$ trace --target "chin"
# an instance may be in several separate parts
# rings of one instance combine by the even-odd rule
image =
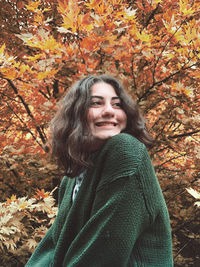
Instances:
[[[107,140],[112,137],[120,133],[120,132],[118,133],[108,134],[96,135],[94,136],[95,138],[92,145],[90,150],[93,151],[95,151],[101,149]]]
[[[119,132],[116,133],[104,134],[97,136],[96,137],[97,139],[102,140],[106,140],[120,133],[121,132],[117,133]]]

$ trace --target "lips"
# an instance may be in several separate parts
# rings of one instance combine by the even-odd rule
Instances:
[[[116,122],[105,121],[101,122],[98,122],[94,124],[99,127],[106,126],[115,126],[118,124]]]

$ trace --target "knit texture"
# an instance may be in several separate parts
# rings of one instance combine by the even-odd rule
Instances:
[[[78,193],[72,204],[72,194],[75,183],[75,179],[63,178],[59,192],[59,212],[53,224],[45,236],[36,249],[26,266],[27,267],[45,267],[49,266],[60,267],[108,267],[112,266],[119,267],[169,267],[173,266],[172,259],[172,245],[168,211],[150,159],[145,146],[135,138],[128,134],[122,133],[109,139],[101,150],[94,156],[94,165],[88,169]]]

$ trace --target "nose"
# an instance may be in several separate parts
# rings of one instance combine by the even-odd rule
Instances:
[[[106,116],[113,117],[114,115],[114,110],[111,104],[110,103],[106,103],[108,104],[105,104],[102,112],[102,116]]]

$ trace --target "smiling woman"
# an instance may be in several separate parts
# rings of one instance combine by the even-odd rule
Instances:
[[[114,89],[111,85],[104,82],[100,82],[95,84],[91,88],[91,101],[88,113],[88,123],[92,134],[95,138],[95,142],[96,146],[92,149],[97,149],[101,147],[104,142],[109,138],[123,131],[126,127],[127,121],[127,117],[125,112],[121,106],[121,100],[117,95]]]
[[[148,133],[145,126],[145,120],[141,115],[137,106],[137,105],[127,93],[119,81],[109,76],[101,75],[103,76],[89,76],[77,82],[68,92],[60,102],[60,106],[56,115],[51,122],[51,142],[53,153],[58,159],[58,163],[65,167],[66,175],[71,177],[75,177],[91,164],[91,152],[94,152],[99,145],[103,145],[106,138],[96,138],[97,129],[90,119],[105,108],[107,109],[106,114],[111,108],[111,114],[115,109],[115,113],[126,114],[126,127],[115,132],[116,134],[122,131],[130,134],[134,136],[148,147],[152,146],[152,138]],[[102,121],[111,121],[110,114],[106,115],[106,120],[104,119],[105,114],[104,113]],[[105,94],[105,93],[113,99],[109,101],[101,94]]]
[[[61,183],[59,191],[59,211],[54,223],[36,249],[26,266],[31,267],[43,266],[66,267],[108,267],[112,266],[121,267],[141,266],[150,267],[172,267],[172,245],[168,211],[162,193],[146,148],[152,146],[152,139],[146,129],[145,124],[136,104],[126,92],[119,81],[109,76],[90,76],[81,80],[73,86],[61,101],[59,110],[51,122],[51,142],[53,154],[57,157],[59,164],[63,165],[66,174]]]

